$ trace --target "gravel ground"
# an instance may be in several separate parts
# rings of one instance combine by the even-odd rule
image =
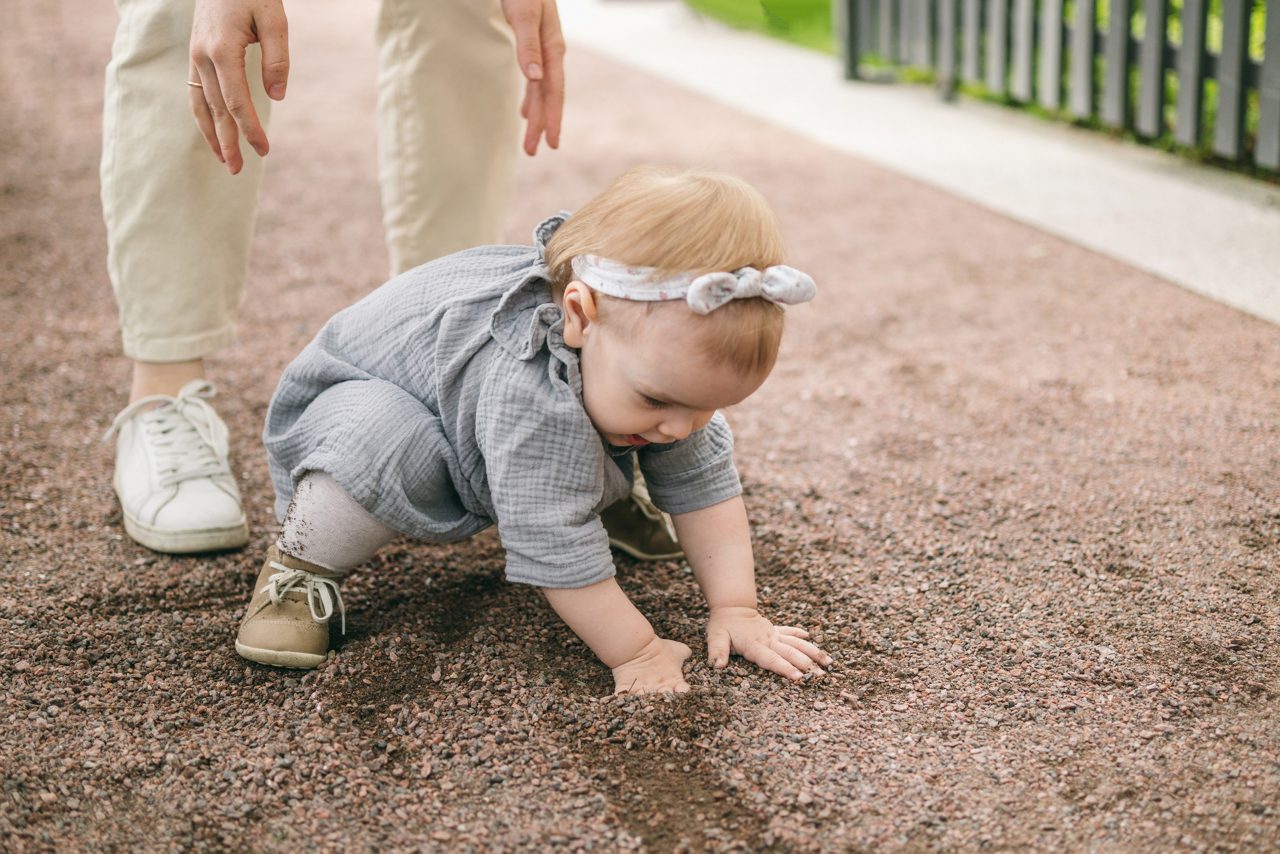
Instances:
[[[109,3],[16,3],[0,36],[0,117],[3,406],[0,481],[6,587],[0,594],[0,835],[5,849],[473,848],[844,850],[874,848],[1274,849],[1280,834],[1280,730],[1276,725],[1280,640],[1280,331],[1119,264],[575,49],[564,152],[522,163],[509,236],[520,241],[543,214],[579,204],[625,167],[644,160],[724,167],[754,181],[778,207],[799,265],[820,281],[820,302],[795,310],[783,361],[763,391],[731,413],[756,534],[762,601],[772,616],[810,628],[838,659],[828,675],[797,687],[735,662],[723,673],[692,665],[693,694],[677,699],[608,698],[609,677],[532,591],[502,581],[502,551],[492,535],[453,548],[397,543],[346,586],[350,631],[330,663],[303,678],[246,664],[232,652],[233,630],[274,523],[259,429],[277,373],[330,313],[381,282],[384,266],[373,168],[371,8],[318,0],[293,13],[295,80],[278,120],[239,348],[213,361],[246,500],[254,545],[240,553],[180,558],[152,554],[123,538],[110,482],[111,448],[99,441],[125,390],[96,193],[101,77],[115,19]],[[618,561],[621,581],[662,632],[704,652],[702,607],[685,566]]]

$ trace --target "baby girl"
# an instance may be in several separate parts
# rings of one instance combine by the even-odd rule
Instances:
[[[506,555],[506,579],[540,588],[552,608],[612,671],[618,692],[687,691],[681,668],[691,649],[659,636],[617,583],[601,512],[630,493],[635,461],[655,505],[668,513],[708,606],[707,653],[713,666],[725,667],[732,652],[795,681],[831,661],[799,628],[775,625],[758,611],[749,525],[723,409],[756,392],[774,366],[783,328],[783,305],[813,299],[814,281],[783,262],[776,219],[758,192],[733,176],[641,168],[626,173],[571,217],[561,214],[538,225],[532,246],[485,246],[461,252],[408,271],[332,318],[284,373],[269,409],[264,433],[283,531],[268,553],[237,636],[236,650],[248,660],[284,667],[313,668],[327,656],[330,619],[336,612],[346,630],[339,580],[399,534],[435,542],[457,541],[496,523]]]

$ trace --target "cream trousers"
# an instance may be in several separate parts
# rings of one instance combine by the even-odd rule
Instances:
[[[119,309],[125,355],[135,360],[163,362],[200,358],[234,342],[236,318],[246,272],[263,164],[242,139],[245,166],[239,175],[229,176],[199,134],[188,107],[188,47],[194,0],[116,0],[119,22],[106,75],[101,186],[108,241],[108,268]],[[393,274],[468,246],[500,242],[519,137],[519,87],[512,35],[497,0],[382,0],[377,27],[379,172],[385,227]],[[260,56],[255,45],[246,59],[255,105],[265,125],[271,105],[260,85]],[[306,4],[298,4],[295,14],[307,15]]]

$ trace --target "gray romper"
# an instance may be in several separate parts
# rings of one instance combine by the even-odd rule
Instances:
[[[385,525],[419,539],[438,542],[461,540],[496,522],[507,557],[507,579],[550,588],[582,587],[613,576],[614,567],[599,511],[629,494],[632,454],[636,454],[655,505],[674,514],[698,510],[740,494],[729,427],[718,412],[705,428],[678,442],[627,450],[606,445],[584,411],[578,353],[564,344],[562,311],[553,302],[542,248],[567,215],[562,214],[538,225],[534,246],[483,246],[451,255],[403,273],[331,318],[283,374],[268,411],[264,435],[280,519],[285,515],[297,482],[309,471],[326,471],[358,503]]]

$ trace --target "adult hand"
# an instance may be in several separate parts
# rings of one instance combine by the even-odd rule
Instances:
[[[565,51],[555,0],[502,0],[503,12],[515,34],[517,63],[527,82],[520,113],[527,120],[523,148],[528,155],[536,154],[540,137],[544,136],[550,149],[558,149],[564,98],[564,78],[563,59]]]
[[[691,656],[691,649],[681,642],[655,637],[630,660],[612,669],[615,682],[615,693],[629,693],[636,694],[676,692],[681,693],[689,691],[690,687],[683,678],[682,663]]]
[[[260,42],[262,50],[262,80],[268,96],[275,100],[284,99],[289,70],[288,29],[282,0],[196,0],[190,44],[190,81],[200,83],[200,87],[190,86],[190,106],[201,133],[220,162],[224,163],[231,174],[238,174],[243,164],[239,142],[240,133],[260,156],[266,156],[270,147],[252,101],[245,66],[246,49],[251,44]]]
[[[803,678],[805,672],[823,673],[819,665],[829,665],[832,658],[808,640],[808,632],[795,627],[774,625],[752,608],[742,607],[712,608],[707,630],[708,652],[710,663],[717,668],[726,668],[730,653],[735,652],[765,669],[797,681]]]

